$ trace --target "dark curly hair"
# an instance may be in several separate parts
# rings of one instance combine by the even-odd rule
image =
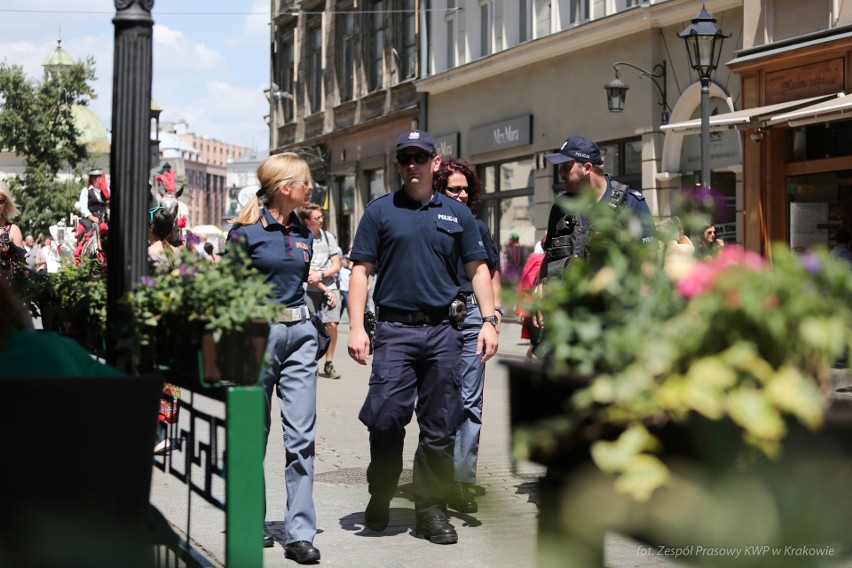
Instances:
[[[150,225],[153,235],[159,240],[167,239],[171,234],[175,226],[175,216],[166,209],[158,206],[158,207],[150,212]]]
[[[444,193],[447,186],[449,177],[455,173],[461,174],[466,178],[468,185],[468,200],[467,204],[472,213],[476,215],[482,200],[481,195],[484,188],[483,182],[479,179],[473,166],[466,162],[449,157],[442,161],[438,169],[433,176],[433,189],[442,193]]]

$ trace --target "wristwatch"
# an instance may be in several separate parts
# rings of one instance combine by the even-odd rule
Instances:
[[[504,316],[504,310],[502,306],[495,306],[494,310],[495,310],[496,313],[500,314],[501,317]]]
[[[490,316],[486,316],[482,317],[482,323],[491,323],[495,328],[499,325],[499,321],[497,316],[496,315],[492,315]]]

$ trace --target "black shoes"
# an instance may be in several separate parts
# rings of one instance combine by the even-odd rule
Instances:
[[[312,543],[305,541],[298,541],[284,546],[285,557],[294,560],[299,564],[317,563],[320,559],[320,551],[312,545]]]
[[[453,483],[447,502],[448,507],[460,513],[475,513],[479,510],[475,498],[475,494],[471,484],[463,483]]]
[[[263,548],[270,548],[274,546],[274,539],[273,537],[266,528],[264,528],[263,543]]]
[[[450,524],[446,518],[442,516],[434,516],[422,520],[417,523],[413,536],[426,539],[435,544],[453,544],[458,542],[458,536],[452,524]]]
[[[389,510],[390,500],[382,498],[376,496],[372,496],[366,509],[364,515],[364,520],[366,528],[374,532],[380,532],[385,530],[389,522]]]

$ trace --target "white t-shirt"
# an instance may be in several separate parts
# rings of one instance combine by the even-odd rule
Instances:
[[[324,272],[331,267],[331,256],[338,255],[339,250],[336,238],[331,233],[321,230],[320,236],[314,238],[313,245],[313,254],[310,269],[313,271]],[[333,275],[323,279],[322,282],[328,289],[336,289],[337,287],[335,276]],[[315,286],[309,285],[307,290],[314,291],[319,290]]]
[[[50,245],[46,245],[42,247],[41,252],[42,257],[45,261],[45,268],[48,273],[56,273],[59,269],[59,252],[54,243]]]
[[[340,291],[349,291],[349,282],[351,273],[351,269],[342,265],[338,274],[338,283]]]

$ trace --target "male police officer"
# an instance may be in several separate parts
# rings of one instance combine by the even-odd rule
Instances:
[[[415,130],[402,134],[396,143],[398,171],[404,183],[401,190],[374,199],[367,207],[358,227],[349,259],[355,263],[350,277],[350,325],[349,354],[358,362],[365,365],[371,344],[364,326],[367,279],[374,265],[378,267],[374,296],[378,321],[374,342],[373,366],[368,394],[359,416],[370,432],[371,461],[367,473],[371,498],[365,512],[365,526],[376,533],[385,529],[389,521],[389,507],[401,473],[405,430],[416,404],[421,437],[414,458],[415,535],[439,544],[457,543],[457,533],[446,517],[446,501],[453,479],[454,437],[463,412],[455,368],[460,358],[463,340],[460,328],[467,310],[464,300],[458,301],[461,289],[455,268],[460,257],[463,262],[484,318],[477,348],[484,362],[497,351],[497,322],[486,255],[474,218],[465,205],[432,190],[432,177],[441,162],[429,132]]]
[[[625,214],[629,211],[640,223],[641,229],[639,237],[645,243],[656,242],[656,231],[652,216],[644,197],[641,193],[611,179],[603,170],[603,159],[596,143],[586,137],[572,136],[565,141],[557,153],[545,154],[545,158],[551,163],[559,165],[559,175],[565,183],[565,192],[558,197],[551,208],[543,247],[546,255],[538,275],[541,281],[549,277],[558,277],[565,266],[573,258],[586,258],[586,239],[589,229],[588,219],[565,213],[562,202],[583,190],[594,191],[599,202],[606,202],[618,214]]]

